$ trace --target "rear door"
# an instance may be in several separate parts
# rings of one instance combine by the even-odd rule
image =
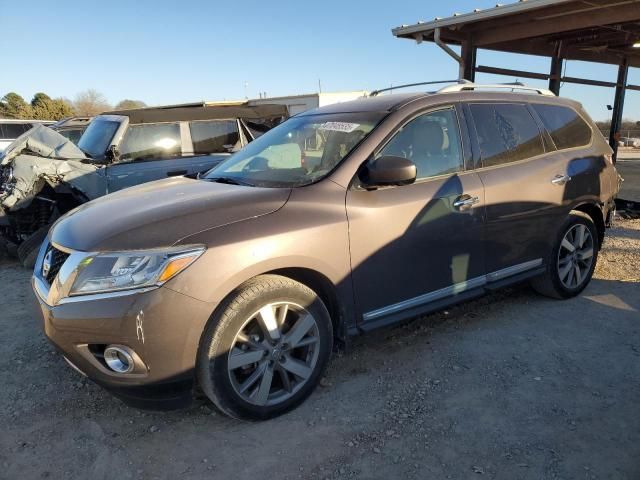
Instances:
[[[550,136],[558,152],[558,156],[562,157],[566,166],[566,175],[564,181],[558,181],[557,187],[563,190],[563,198],[565,205],[565,214],[578,203],[586,201],[596,204],[600,203],[605,204],[610,200],[617,185],[617,174],[610,158],[611,151],[606,141],[598,130],[594,131],[590,125],[578,111],[566,105],[532,104],[532,110],[537,114]]]
[[[450,106],[418,115],[404,124],[370,161],[386,155],[402,156],[416,163],[418,175],[416,182],[409,185],[368,190],[361,188],[351,188],[346,196],[352,264],[352,274],[357,304],[364,320],[363,327],[396,320],[422,311],[435,302],[444,301],[484,284],[483,210],[484,200],[483,188],[477,173],[466,169],[458,113],[454,107]]]
[[[475,127],[477,145],[480,156],[480,164],[477,171],[485,189],[486,213],[486,256],[487,272],[490,280],[499,280],[540,266],[547,255],[555,238],[558,226],[564,216],[562,186],[552,182],[555,177],[566,174],[565,161],[545,139],[540,126],[526,103],[471,103],[466,108]]]

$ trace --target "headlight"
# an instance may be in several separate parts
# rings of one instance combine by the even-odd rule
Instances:
[[[70,295],[77,295],[109,292],[161,285],[185,269],[199,257],[206,249],[201,246],[181,247],[158,250],[101,253],[88,257],[82,261],[78,267],[78,272],[70,291]]]

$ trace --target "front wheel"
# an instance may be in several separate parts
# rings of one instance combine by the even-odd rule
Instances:
[[[333,336],[330,316],[321,299],[309,288],[288,278],[275,275],[263,275],[248,282],[236,290],[209,323],[201,340],[197,369],[200,386],[209,399],[221,410],[232,417],[250,420],[259,420],[271,418],[293,409],[307,398],[318,384],[330,356]]]
[[[33,269],[41,246],[43,242],[46,238],[51,225],[45,225],[33,233],[20,244],[17,249],[17,255],[20,262],[26,269]]]
[[[596,264],[599,248],[597,229],[591,218],[582,212],[572,211],[563,225],[560,231],[548,261],[547,272],[532,281],[533,288],[543,295],[560,299],[570,298],[576,296],[585,289],[592,277]]]

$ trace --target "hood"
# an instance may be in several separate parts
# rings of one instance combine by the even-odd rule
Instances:
[[[112,251],[164,247],[179,243],[181,239],[203,231],[271,213],[282,207],[290,196],[290,189],[262,188],[230,185],[181,177],[148,183],[108,195],[83,205],[61,218],[53,227],[50,234],[52,241],[64,247],[82,251]]]
[[[86,155],[71,141],[57,132],[43,125],[37,125],[19,137],[10,145],[5,150],[0,156],[0,165],[7,165],[16,157],[24,152],[28,152],[32,155],[39,157],[51,159],[66,160],[72,159],[81,160],[86,159]]]

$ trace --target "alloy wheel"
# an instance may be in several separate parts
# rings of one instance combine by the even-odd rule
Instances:
[[[578,288],[587,278],[593,263],[594,247],[594,239],[588,227],[582,224],[576,224],[569,229],[563,238],[558,252],[557,269],[560,280],[565,287],[572,289]]]
[[[312,375],[317,363],[320,349],[320,336],[317,320],[304,308],[291,302],[279,302],[265,305],[247,319],[236,335],[228,355],[227,370],[233,387],[236,393],[247,402],[260,406],[268,406],[278,404],[289,399],[303,387]]]

